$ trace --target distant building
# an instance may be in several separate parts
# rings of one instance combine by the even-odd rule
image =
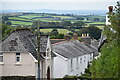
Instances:
[[[15,30],[4,39],[0,45],[1,46],[0,51],[0,76],[33,76],[37,77],[37,69],[38,71],[37,65],[38,61],[37,60],[37,50],[36,52],[37,47],[36,40],[36,36],[28,29],[19,29]],[[56,55],[53,55],[51,47],[50,42],[49,36],[43,35],[41,35],[40,38],[40,56],[40,74],[41,78],[49,78],[53,77],[53,57]]]

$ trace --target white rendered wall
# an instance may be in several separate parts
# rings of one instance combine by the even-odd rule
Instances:
[[[88,54],[80,56],[78,58],[78,65],[77,62],[76,56],[74,59],[73,57],[73,69],[71,71],[71,59],[68,60],[68,75],[70,75],[79,76],[77,75],[82,76],[80,75],[85,73],[84,72],[87,67],[89,62],[92,61],[93,57],[93,54],[89,55],[91,54]],[[82,59],[82,64],[81,61],[81,57]],[[91,60],[90,58],[91,55]]]
[[[67,60],[62,57],[63,56],[58,55],[57,54],[55,58],[54,56],[54,68],[53,72],[54,78],[63,78],[66,74],[67,76]]]
[[[108,14],[106,14],[106,25],[111,25],[111,23],[109,21]]]

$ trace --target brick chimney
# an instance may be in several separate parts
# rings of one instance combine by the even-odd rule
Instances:
[[[108,8],[110,13],[113,12],[113,6],[109,6]]]
[[[106,25],[111,25],[111,23],[109,21],[109,17],[108,17],[111,12],[112,14],[113,10],[113,6],[109,6],[108,9],[109,11],[106,15]]]
[[[74,33],[73,38],[74,40],[78,40],[78,37],[77,33]]]
[[[91,39],[88,33],[84,33],[83,35],[82,33],[81,42],[83,42],[89,44],[91,44]]]
[[[66,41],[70,41],[71,38],[69,34],[66,34],[64,37]]]

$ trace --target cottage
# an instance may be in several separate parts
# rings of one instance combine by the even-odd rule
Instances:
[[[36,40],[36,36],[28,29],[16,29],[3,40],[0,44],[1,48],[0,49],[0,76],[33,76],[37,77],[37,59],[37,50],[36,52],[37,47]],[[40,77],[43,78],[49,78],[53,76],[53,58],[54,56],[51,52],[51,47],[49,37],[50,36],[42,35],[40,37],[40,54]]]
[[[79,42],[81,41],[75,40],[70,41],[66,40],[68,41],[64,41],[56,43],[52,45],[53,53],[57,56],[55,57],[54,58],[54,71],[53,69],[54,73],[53,71],[54,78],[61,78],[65,76],[66,75],[72,75],[76,76],[84,74],[84,72],[90,62],[91,61],[92,61],[95,56],[94,54],[96,54],[97,50],[92,46],[85,43]]]

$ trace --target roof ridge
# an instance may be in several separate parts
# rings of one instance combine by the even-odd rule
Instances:
[[[72,41],[77,41],[75,40],[69,40],[71,41],[64,40],[66,41],[62,41],[51,45],[57,45],[63,43],[64,43],[67,42],[65,43]]]

